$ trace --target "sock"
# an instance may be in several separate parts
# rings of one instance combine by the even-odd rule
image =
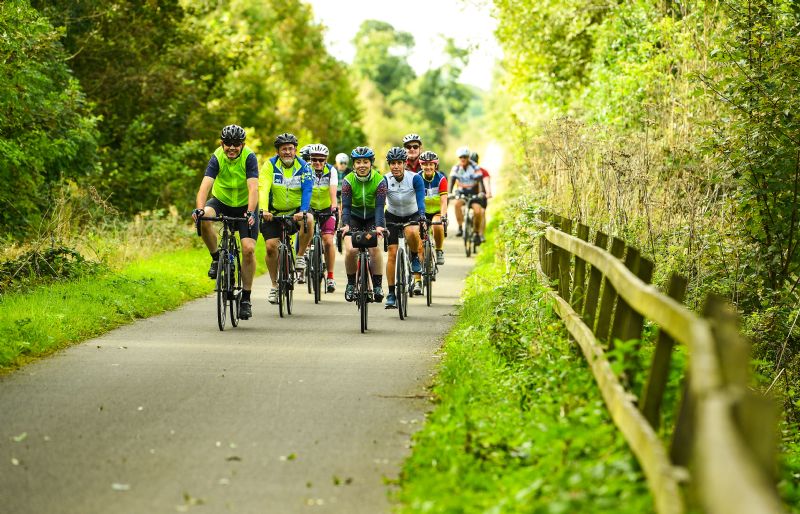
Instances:
[[[373,275],[372,278],[373,287],[382,287],[382,275]]]
[[[327,274],[327,278],[329,279],[333,279],[334,277],[334,276],[333,272],[330,272],[330,270]]]
[[[244,301],[249,301],[251,297],[251,290],[244,290],[243,288],[241,295],[241,300]]]
[[[393,285],[388,286],[390,296],[395,294],[395,286]]]
[[[353,285],[355,285],[356,279],[356,274],[347,274],[347,276],[348,284]]]
[[[219,250],[216,251],[212,253],[211,254],[212,260],[217,261],[219,260]]]

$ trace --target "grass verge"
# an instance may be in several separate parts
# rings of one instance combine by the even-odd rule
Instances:
[[[210,261],[206,248],[192,248],[162,253],[128,264],[119,271],[87,276],[76,280],[38,287],[27,291],[3,296],[0,302],[0,371],[9,371],[34,359],[70,345],[97,336],[136,319],[151,316],[177,307],[189,300],[197,298],[213,291],[214,282],[205,275]],[[264,271],[262,244],[257,256],[258,272]],[[209,330],[216,330],[215,325],[209,325]]]
[[[587,365],[574,344],[570,342],[543,289],[530,275],[515,275],[496,262],[494,241],[490,237],[478,257],[478,264],[468,280],[459,321],[445,340],[443,357],[434,391],[437,402],[423,429],[415,435],[412,455],[405,463],[399,481],[397,513],[568,513],[579,512],[640,513],[653,511],[653,502],[642,474],[624,440],[613,425]]]

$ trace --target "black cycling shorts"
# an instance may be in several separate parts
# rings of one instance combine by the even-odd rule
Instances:
[[[281,232],[281,226],[282,220],[277,219],[273,219],[269,221],[261,221],[261,234],[265,240],[280,238]],[[299,231],[300,225],[295,219],[290,225],[288,232],[291,236]],[[293,213],[285,213],[285,215],[295,214],[298,210]]]
[[[375,230],[375,221],[374,217],[363,219],[356,217],[351,215],[350,220],[349,231],[347,235],[349,235],[349,232],[370,231]]]
[[[436,216],[440,216],[442,214],[440,213],[435,213],[431,214],[426,212],[426,219],[429,223],[429,224],[434,221],[434,217]]]
[[[414,221],[418,221],[421,216],[417,213],[407,216],[398,216],[386,211],[385,217],[387,226],[390,232],[388,240],[388,245],[397,245],[399,242],[399,235],[400,227],[391,225],[389,224],[403,224]]]
[[[205,207],[213,209],[217,215],[221,215],[233,217],[244,217],[247,210],[247,206],[235,207],[228,206],[216,198],[213,197],[207,200]],[[246,238],[257,239],[259,231],[259,220],[257,216],[255,225],[251,226],[245,221],[237,222],[237,231],[242,239]],[[259,212],[257,206],[255,212]],[[208,216],[209,212],[203,215]]]

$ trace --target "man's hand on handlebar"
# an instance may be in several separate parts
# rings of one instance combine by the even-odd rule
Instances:
[[[273,215],[272,213],[266,210],[262,211],[262,217],[264,220],[264,221],[268,222],[272,221]]]
[[[195,222],[197,222],[198,218],[202,218],[205,213],[204,209],[203,209],[198,208],[194,209],[192,213],[192,217]]]
[[[250,226],[254,226],[256,221],[256,215],[257,214],[252,211],[246,211],[245,216],[247,218],[249,227]]]

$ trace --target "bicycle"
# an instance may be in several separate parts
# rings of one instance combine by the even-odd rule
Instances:
[[[293,215],[273,215],[272,219],[280,221],[281,231],[278,247],[278,267],[277,271],[278,293],[278,302],[279,316],[284,318],[284,310],[288,316],[292,314],[294,284],[296,280],[294,244],[292,244],[290,230],[296,222]],[[307,227],[307,221],[304,215],[304,223]]]
[[[336,218],[336,214],[330,214],[314,212],[313,215],[315,220],[313,237],[306,252],[306,262],[307,262],[305,274],[309,294],[313,293],[315,305],[321,301],[321,291],[323,287],[327,293],[327,289],[323,286],[327,270],[320,226],[332,217]]]
[[[477,245],[475,242],[475,235],[473,231],[474,217],[474,213],[469,202],[478,195],[471,194],[459,193],[455,198],[464,200],[464,205],[462,208],[464,213],[463,217],[464,221],[463,236],[466,257],[470,257],[472,254],[477,252]]]
[[[437,265],[431,236],[432,226],[444,226],[446,238],[446,232],[447,222],[446,221],[428,222],[428,229],[422,231],[423,259],[422,279],[423,293],[426,297],[427,306],[431,306],[432,302],[432,284],[436,279],[438,272],[438,265]]]
[[[360,313],[360,328],[362,334],[368,329],[368,304],[374,302],[374,294],[371,277],[370,268],[369,249],[377,246],[377,242],[378,236],[376,231],[361,231],[350,233],[352,246],[358,249],[356,272],[355,302]],[[388,239],[384,234],[383,238],[384,244],[384,252],[388,250]],[[341,252],[342,237],[337,237],[337,245],[340,252]],[[341,235],[341,230],[337,230],[337,234]]]
[[[237,239],[235,235],[238,222],[247,221],[247,217],[232,217],[221,215],[213,217],[198,217],[195,223],[198,236],[201,235],[200,221],[217,221],[222,222],[222,229],[218,246],[219,258],[217,262],[217,271],[215,289],[217,304],[217,318],[220,331],[224,331],[228,309],[230,313],[230,322],[233,327],[238,326],[242,287],[241,266],[241,259]]]
[[[425,221],[423,220],[401,224],[387,222],[387,227],[391,226],[398,230],[398,248],[396,256],[395,275],[395,290],[397,306],[400,319],[404,320],[407,316],[408,297],[410,291],[413,286],[413,275],[411,267],[410,256],[408,248],[405,239],[404,231],[407,226],[418,225],[422,233]]]

